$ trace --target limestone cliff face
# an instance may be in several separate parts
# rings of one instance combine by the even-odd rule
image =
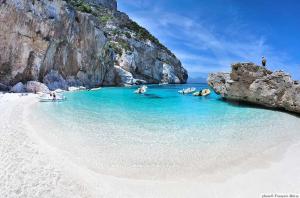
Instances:
[[[272,72],[261,66],[258,66],[252,63],[238,63],[232,65],[232,69],[231,73],[214,73],[209,75],[208,84],[214,89],[216,93],[221,95],[223,98],[231,100],[243,101],[261,105],[268,107],[282,109],[293,112],[300,113],[300,85],[298,81],[293,81],[291,76],[281,71]]]
[[[134,22],[124,13],[117,11],[117,5],[116,0],[0,0],[0,83],[11,86],[19,82],[35,81],[44,82],[50,89],[63,88],[70,86],[82,86],[93,87],[103,85],[122,85],[144,83],[159,83],[163,82],[174,83],[185,83],[188,76],[180,61],[164,46],[146,30]]]

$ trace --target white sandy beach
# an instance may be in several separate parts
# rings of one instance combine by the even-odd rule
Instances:
[[[119,197],[126,198],[139,197],[187,198],[197,197],[240,198],[251,198],[274,194],[283,195],[288,195],[292,194],[300,196],[300,142],[288,145],[285,151],[280,150],[276,156],[277,148],[270,148],[273,158],[267,164],[263,158],[262,166],[252,165],[258,161],[245,165],[245,171],[237,171],[230,173],[219,171],[198,181],[177,180],[175,181],[151,181],[143,180],[125,179],[99,174],[88,169],[77,165],[67,158],[63,153],[44,142],[33,129],[33,123],[27,123],[25,118],[30,115],[29,106],[37,101],[35,95],[21,96],[18,94],[0,94],[0,183],[0,197],[26,197],[30,198],[37,197],[110,197],[114,198]],[[49,130],[50,126],[45,126],[45,130]]]

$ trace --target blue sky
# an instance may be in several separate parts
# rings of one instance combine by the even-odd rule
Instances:
[[[289,72],[295,79],[300,79],[300,0],[185,0],[119,0],[118,3],[119,10],[125,12],[134,20],[147,29],[165,45],[174,52],[176,56],[180,59],[192,78],[205,75],[210,72],[221,71],[229,71],[231,63],[242,61],[249,61],[257,63],[261,63],[261,57],[264,56],[268,59],[268,67],[273,70],[283,70]]]

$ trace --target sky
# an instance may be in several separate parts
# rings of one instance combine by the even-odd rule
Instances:
[[[126,13],[134,20],[147,29],[175,54],[182,62],[184,66],[188,71],[191,78],[205,77],[207,73],[219,71],[225,72],[230,71],[230,64],[237,62],[253,62],[261,65],[261,56],[267,57],[267,65],[269,69],[276,70],[282,70],[289,73],[296,79],[300,80],[300,0],[118,0],[118,9]]]

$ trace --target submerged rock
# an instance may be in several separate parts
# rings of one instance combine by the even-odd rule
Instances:
[[[185,83],[188,77],[187,72],[174,54],[163,45],[145,29],[133,21],[125,14],[117,10],[117,4],[115,0],[58,0],[54,1],[44,0],[35,1],[30,0],[3,1],[0,5],[0,83],[12,86],[19,82],[36,81],[43,82],[52,90],[59,88],[64,89],[68,86],[84,86],[89,88],[104,85],[122,85],[136,82],[129,77],[148,83],[158,83],[162,82],[175,83]]]
[[[272,108],[282,109],[288,111],[300,113],[300,85],[292,79],[290,75],[282,71],[273,72],[261,66],[258,66],[252,63],[238,63],[232,65],[232,69],[231,73],[214,73],[209,75],[208,80],[208,84],[214,89],[216,93],[221,95],[225,99],[248,102]]]
[[[48,88],[45,84],[35,81],[28,81],[26,84],[26,91],[32,93],[36,93],[40,92],[44,93],[48,93],[50,92]]]

